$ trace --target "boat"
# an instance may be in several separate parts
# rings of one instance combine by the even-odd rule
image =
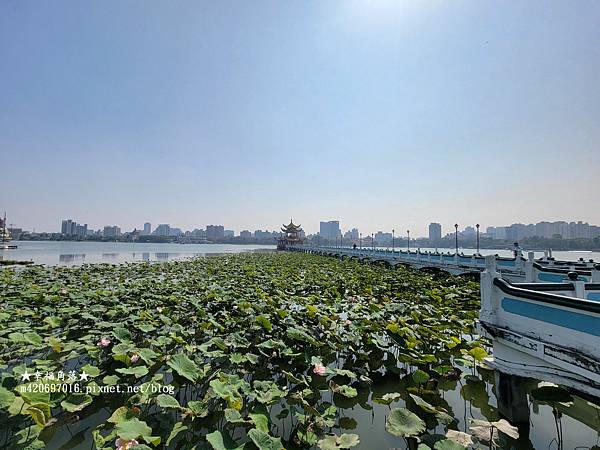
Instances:
[[[516,283],[503,279],[496,266],[496,257],[486,257],[486,269],[481,275],[481,306],[478,327],[481,334],[490,338],[493,344],[492,356],[486,360],[486,364],[502,373],[537,379],[562,385],[600,399],[600,281],[600,264],[596,264],[590,272],[591,283],[579,277],[578,272],[570,272],[566,280],[559,282],[536,282]]]

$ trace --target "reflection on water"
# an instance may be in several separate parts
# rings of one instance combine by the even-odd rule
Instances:
[[[0,259],[8,259],[22,261],[32,261],[36,263],[51,265],[73,265],[103,263],[120,263],[140,261],[166,261],[218,254],[226,254],[248,252],[273,251],[276,247],[265,245],[195,244],[163,244],[141,243],[89,242],[51,241],[17,241],[18,249],[0,250]]]
[[[59,262],[64,263],[72,263],[76,261],[81,261],[85,260],[85,254],[60,254],[59,257]]]
[[[497,449],[531,450],[542,449],[590,449],[600,441],[600,406],[574,394],[571,401],[565,403],[537,401],[530,392],[538,386],[538,381],[517,377],[501,376],[496,372],[481,368],[467,368],[461,377],[449,376],[440,380],[435,391],[416,390],[411,373],[401,369],[399,374],[385,369],[374,373],[371,383],[353,382],[357,395],[351,398],[333,394],[324,378],[314,377],[309,387],[320,397],[314,405],[317,410],[325,411],[330,404],[338,408],[337,417],[329,431],[337,433],[357,433],[360,437],[360,444],[352,449],[358,450],[387,449],[417,449],[417,439],[396,437],[385,431],[385,420],[393,408],[406,407],[417,414],[426,424],[429,435],[422,438],[433,450],[435,437],[445,434],[446,426],[434,415],[420,408],[408,393],[413,392],[434,407],[443,409],[456,419],[452,428],[468,433],[474,419],[493,422],[505,417],[519,429],[519,439],[512,439],[500,432]],[[103,423],[112,411],[123,403],[118,396],[107,396],[105,405],[100,405],[92,411],[88,408],[82,412],[80,421],[69,425],[70,433],[54,432],[46,448],[90,449],[92,442],[89,430]],[[270,407],[270,421],[274,434],[282,437],[286,448],[293,450],[318,448],[293,443],[299,428],[298,420],[288,411],[294,402],[283,400]],[[195,420],[189,427],[194,441],[202,442],[208,430],[229,429],[221,414],[215,413],[204,419]],[[251,376],[263,379],[271,378],[280,385],[286,384],[281,373],[269,374],[258,367]],[[196,398],[190,390],[182,389],[174,394],[182,405]],[[375,401],[390,393],[401,393],[403,397],[386,406]],[[243,425],[239,426],[231,433],[238,443],[246,439]],[[172,382],[171,374],[165,373],[165,385]],[[148,417],[149,425],[160,426]],[[474,448],[492,448],[484,444]],[[83,433],[75,440],[78,431]]]

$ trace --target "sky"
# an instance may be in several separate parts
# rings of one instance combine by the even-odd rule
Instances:
[[[0,149],[2,164],[0,210],[7,210],[8,222],[29,230],[58,232],[61,219],[71,218],[95,229],[114,223],[127,231],[148,222],[192,229],[216,223],[235,230],[277,229],[292,218],[308,232],[317,232],[320,220],[339,220],[344,230],[357,226],[362,233],[410,229],[413,236],[425,235],[430,221],[441,222],[445,234],[457,223],[462,227],[479,223],[484,226],[547,220],[581,220],[600,225],[600,1],[407,1],[401,0],[347,1],[59,1],[0,0]]]

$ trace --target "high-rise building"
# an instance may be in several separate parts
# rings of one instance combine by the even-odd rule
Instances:
[[[236,235],[235,234],[234,230],[224,230],[224,237],[227,238],[232,238]]]
[[[441,240],[442,235],[442,231],[441,224],[437,223],[430,223],[429,226],[429,240],[433,242],[436,242]]]
[[[159,224],[155,230],[153,234],[157,236],[169,236],[170,234],[170,225],[168,224]]]
[[[169,236],[176,236],[174,237],[180,236],[184,234],[182,230],[179,228],[173,227],[169,229]]]
[[[103,232],[102,234],[104,238],[110,238],[117,237],[121,235],[121,231],[120,227],[116,226],[106,226],[103,228]]]
[[[206,232],[206,238],[210,240],[224,239],[224,226],[222,225],[207,225]]]
[[[353,241],[354,241],[359,239],[359,232],[357,228],[353,228],[352,230],[348,230],[345,234],[344,232],[344,239],[349,239]]]
[[[85,237],[87,236],[88,226],[87,224],[77,224],[76,227],[75,235],[78,237]]]
[[[327,239],[336,239],[340,236],[341,232],[340,230],[339,221],[328,221],[326,222],[320,222],[320,237]]]
[[[143,228],[143,235],[150,235],[151,233],[151,223],[147,222],[145,222]]]
[[[76,235],[76,231],[77,223],[71,219],[66,219],[68,220],[63,220],[61,224],[61,234],[65,236],[74,236]]]
[[[252,237],[252,233],[248,230],[244,230],[240,232],[240,237],[244,239],[250,239]]]

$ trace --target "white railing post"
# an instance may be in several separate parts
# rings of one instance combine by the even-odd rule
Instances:
[[[496,270],[496,261],[495,256],[491,255],[485,256],[485,263],[486,267],[484,272],[482,272],[480,277],[481,299],[481,303],[480,320],[495,323],[495,317],[497,313],[498,303],[495,298],[493,279],[500,276]]]
[[[534,252],[528,252],[528,259],[525,264],[525,282],[526,282],[530,283],[535,282],[534,277],[534,265],[533,267],[534,259]]]
[[[585,281],[579,279],[573,282],[575,289],[575,297],[578,298],[584,299],[585,297]]]
[[[517,250],[515,258],[515,269],[522,272],[524,270],[523,263],[523,255],[521,250]]]
[[[594,264],[594,265],[591,271],[592,275],[591,280],[591,282],[596,283],[600,283],[600,264]]]

